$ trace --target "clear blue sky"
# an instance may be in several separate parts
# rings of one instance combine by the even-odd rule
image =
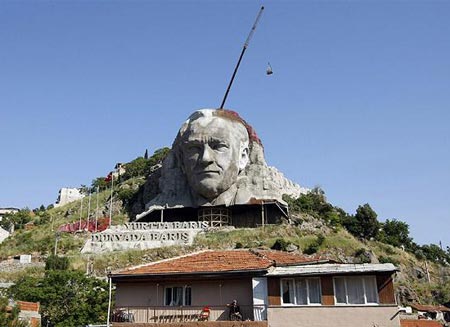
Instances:
[[[407,222],[417,243],[450,243],[450,2],[444,1],[360,1],[267,1],[178,1],[0,1],[0,206],[34,207],[55,202],[59,188],[89,184],[94,177],[107,175],[116,162],[127,162],[144,153],[171,144],[182,121],[195,109],[219,106],[239,53],[261,3],[266,9],[244,59],[226,106],[239,112],[257,131],[264,143],[267,161],[293,180],[306,187],[321,186],[332,203],[353,214],[359,204],[369,203],[382,220],[396,218]],[[275,73],[266,77],[265,71],[269,60]]]

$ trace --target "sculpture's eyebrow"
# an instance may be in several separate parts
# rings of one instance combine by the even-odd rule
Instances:
[[[198,137],[191,137],[187,139],[182,143],[185,144],[195,144],[214,143],[218,143],[229,144],[229,142],[228,142],[222,138],[220,138],[212,136],[208,135],[210,136]]]

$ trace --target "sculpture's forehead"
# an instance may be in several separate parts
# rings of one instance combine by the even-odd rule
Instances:
[[[186,135],[188,139],[214,139],[218,140],[225,139],[230,140],[236,139],[237,141],[241,140],[243,135],[247,135],[246,129],[242,124],[220,117],[211,116],[213,117],[202,117],[190,123],[186,131]]]

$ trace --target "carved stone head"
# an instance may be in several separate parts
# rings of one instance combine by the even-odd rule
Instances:
[[[260,200],[276,200],[282,203],[282,194],[299,195],[303,190],[296,184],[288,180],[275,168],[267,166],[262,145],[253,128],[247,123],[234,111],[217,109],[203,109],[194,112],[182,125],[172,145],[172,149],[164,161],[159,171],[149,177],[147,185],[154,185],[153,179],[157,178],[158,188],[156,193],[151,192],[145,207],[148,210],[137,216],[143,217],[154,209],[163,207],[172,208],[248,204]]]
[[[236,115],[229,111],[205,109],[194,112],[182,126],[174,143],[182,170],[193,193],[204,198],[210,202],[232,187],[236,182],[239,175],[245,168],[249,162],[249,135],[243,121]]]

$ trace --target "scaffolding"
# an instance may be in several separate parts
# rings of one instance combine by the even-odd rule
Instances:
[[[200,208],[198,211],[198,221],[202,222],[207,221],[210,227],[219,227],[228,226],[231,222],[231,211],[227,208],[207,207],[205,208]]]

